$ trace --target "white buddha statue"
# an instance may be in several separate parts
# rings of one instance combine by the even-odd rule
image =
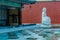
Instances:
[[[45,27],[50,27],[51,26],[51,22],[50,17],[49,18],[46,14],[46,10],[47,10],[45,6],[42,10],[42,26]]]

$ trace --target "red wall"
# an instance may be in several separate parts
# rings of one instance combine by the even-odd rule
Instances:
[[[46,7],[47,9],[47,14],[51,19],[51,23],[54,24],[59,24],[60,22],[60,2],[38,2],[34,4],[24,5],[24,8],[22,10],[22,23],[41,23],[42,10],[43,7]],[[31,5],[31,9],[30,7]]]

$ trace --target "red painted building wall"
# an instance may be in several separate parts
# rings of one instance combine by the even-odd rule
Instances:
[[[42,8],[45,7],[47,8],[47,14],[51,19],[51,23],[54,24],[60,24],[60,2],[38,2],[34,4],[33,4],[26,5],[25,3],[23,10],[22,8],[22,23],[41,23],[42,15]]]

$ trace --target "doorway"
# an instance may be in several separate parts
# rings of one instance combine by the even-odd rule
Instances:
[[[8,22],[9,24],[8,25],[12,26],[16,26],[21,25],[19,24],[21,20],[18,19],[22,18],[20,16],[20,12],[19,14],[20,10],[17,9],[19,8],[14,8],[6,10],[8,11]]]

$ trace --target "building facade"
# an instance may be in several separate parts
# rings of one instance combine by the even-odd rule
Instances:
[[[36,0],[32,1],[28,0],[29,1],[25,0],[0,0],[0,9],[1,7],[0,12],[0,25],[5,25],[3,26],[8,25],[13,25],[11,26],[15,25],[19,25],[22,23],[21,20],[22,22],[21,17],[22,19],[21,13],[21,9],[22,9],[24,4],[30,4],[35,3]]]
[[[11,24],[11,26],[15,25],[19,25],[20,23],[20,15],[21,17],[20,12],[21,5],[20,4],[20,0],[0,0],[0,25],[3,26],[8,26],[6,25],[10,26]]]
[[[37,2],[34,4],[26,5],[25,4],[23,9],[22,12],[22,23],[41,23],[42,19],[42,11],[43,7],[46,7],[47,11],[47,15],[51,18],[51,24],[60,24],[60,2]]]

